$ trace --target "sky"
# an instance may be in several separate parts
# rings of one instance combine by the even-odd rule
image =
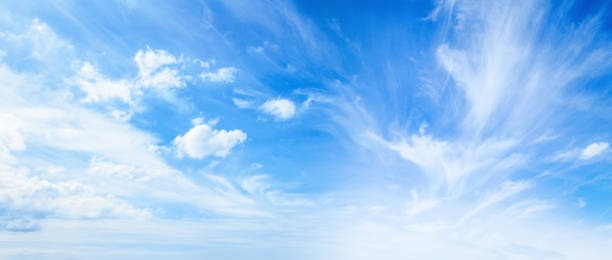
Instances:
[[[0,259],[535,259],[608,259],[612,252],[612,30],[612,2],[602,0],[566,1],[527,0],[283,1],[212,0],[208,1],[155,1],[133,0],[83,1],[60,0],[54,1],[0,1]]]

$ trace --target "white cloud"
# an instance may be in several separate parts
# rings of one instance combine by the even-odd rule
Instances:
[[[184,87],[186,76],[179,75],[179,71],[168,67],[168,65],[178,64],[183,62],[182,59],[179,59],[163,50],[152,50],[148,46],[146,50],[139,50],[135,55],[134,60],[137,64],[139,69],[139,77],[137,84],[143,87],[164,88],[175,87]]]
[[[153,177],[165,174],[167,172],[161,171],[157,171],[154,169],[148,169],[134,166],[134,165],[114,163],[103,158],[98,156],[94,156],[90,161],[87,171],[88,174],[101,175],[107,177],[117,178],[140,181],[145,181],[150,179]]]
[[[98,193],[92,187],[84,185],[77,181],[49,181],[36,176],[27,170],[0,166],[0,199],[4,208],[8,208],[12,212],[21,212],[27,216],[43,215],[70,218],[128,217],[150,217],[151,213],[145,209],[137,209],[125,202],[109,194]]]
[[[9,151],[16,151],[26,150],[25,139],[20,130],[23,126],[22,122],[13,115],[9,113],[0,112],[0,161],[12,161],[13,157]]]
[[[275,99],[267,101],[259,107],[264,112],[274,116],[278,119],[282,120],[286,120],[294,116],[295,112],[295,106],[293,102],[287,99],[283,99],[279,98],[280,99]]]
[[[248,101],[243,99],[233,98],[232,100],[235,105],[240,108],[249,108],[251,106],[251,102]]]
[[[577,206],[580,208],[582,208],[586,206],[587,204],[585,200],[583,199],[585,198],[579,198],[578,201]]]
[[[140,83],[145,87],[151,87],[163,89],[164,88],[176,88],[185,86],[185,82],[186,76],[181,76],[176,69],[165,68],[160,71],[149,77],[140,77]]]
[[[165,65],[175,64],[178,62],[177,58],[163,50],[152,50],[148,46],[146,50],[140,50],[135,54],[134,60],[137,64],[139,69],[139,73],[143,78],[147,78],[161,67]]]
[[[201,75],[202,80],[205,81],[213,82],[218,83],[230,83],[234,82],[235,76],[236,72],[237,74],[237,69],[233,67],[223,67],[225,68],[220,68],[215,72],[203,72]]]
[[[446,6],[449,18],[454,21],[481,27],[483,30],[476,30],[471,26],[453,28],[453,34],[470,44],[441,44],[436,52],[438,60],[455,82],[457,87],[465,94],[464,98],[467,102],[467,110],[461,126],[464,130],[480,134],[491,133],[495,130],[497,134],[518,134],[533,133],[540,135],[547,128],[548,118],[558,118],[553,116],[560,103],[572,103],[573,97],[564,95],[563,90],[571,85],[576,78],[591,78],[599,75],[600,68],[609,66],[612,53],[609,48],[593,46],[591,41],[598,30],[598,22],[587,19],[579,26],[564,28],[564,34],[543,34],[542,39],[535,41],[535,36],[542,30],[546,30],[560,18],[546,12],[547,4],[535,1],[526,1],[519,4],[503,1],[494,3],[495,8],[485,7],[485,2],[443,1],[452,5]],[[500,17],[512,17],[510,21]],[[569,53],[568,49],[576,50]]]
[[[561,151],[556,152],[553,156],[550,157],[550,160],[555,161],[567,161],[579,159],[580,160],[587,160],[602,154],[609,148],[609,143],[605,142],[600,142],[596,143],[589,144],[586,148],[582,149],[576,148],[571,150]]]
[[[487,196],[471,211],[465,215],[462,219],[463,220],[467,219],[473,216],[480,211],[496,203],[500,202],[521,192],[534,186],[532,182],[517,182],[507,181],[502,184],[500,189]]]
[[[556,152],[550,159],[553,161],[566,161],[573,160],[577,157],[580,152],[580,150],[578,149],[572,149],[574,150],[560,151]]]
[[[227,156],[231,149],[235,146],[245,141],[248,136],[240,130],[231,130],[229,131],[212,129],[210,125],[202,124],[202,120],[194,121],[197,124],[182,136],[177,136],[174,141],[174,145],[176,146],[178,157],[182,157],[185,154],[191,157],[201,159],[207,156],[212,155],[219,157],[223,157]]]
[[[244,190],[251,194],[257,194],[266,193],[264,192],[272,186],[270,184],[265,182],[264,180],[269,177],[266,175],[256,175],[250,177],[243,180],[240,186]]]
[[[62,58],[66,58],[61,55],[69,53],[73,46],[68,42],[60,38],[51,27],[37,19],[33,19],[29,27],[26,31],[18,33],[6,33],[0,32],[0,39],[3,38],[16,44],[18,49],[24,49],[31,54],[28,56],[42,62],[57,61]],[[60,61],[65,63],[65,60]]]
[[[260,54],[264,52],[264,47],[262,46],[251,46],[247,48],[247,52],[252,53],[258,53]]]
[[[477,144],[457,142],[449,142],[436,139],[432,136],[424,134],[424,128],[420,128],[423,133],[393,142],[385,141],[373,134],[363,137],[372,139],[382,143],[391,150],[398,152],[401,157],[412,162],[421,168],[427,176],[432,187],[445,187],[447,192],[458,193],[466,192],[463,186],[473,176],[480,174],[479,179],[471,185],[483,184],[490,178],[494,178],[496,171],[501,171],[517,167],[524,163],[524,157],[519,154],[512,153],[508,151],[517,145],[517,140],[486,140]]]
[[[412,201],[408,203],[406,211],[406,215],[409,217],[414,217],[418,215],[434,208],[440,204],[439,200],[433,198],[431,199],[424,200],[420,200],[418,194],[415,190],[411,190]]]
[[[68,81],[72,84],[80,87],[87,95],[82,101],[88,103],[105,102],[116,100],[129,104],[133,108],[137,105],[138,98],[142,95],[144,90],[149,89],[160,91],[176,88],[184,87],[189,76],[182,75],[178,70],[167,66],[183,63],[182,59],[178,59],[172,55],[163,50],[153,50],[147,47],[147,49],[138,51],[134,58],[139,70],[138,76],[130,78],[123,78],[115,80],[109,78],[101,74],[91,63],[87,62],[77,63],[79,67],[77,74]],[[122,119],[128,118],[134,111],[122,112],[112,107],[110,109],[115,116]]]
[[[586,147],[581,153],[579,159],[584,160],[586,160],[594,157],[601,154],[608,149],[609,145],[609,143],[605,142],[599,142],[597,143],[593,143]]]
[[[38,78],[27,74],[16,74],[3,64],[0,64],[0,84],[5,87],[0,90],[0,94],[8,99],[0,105],[0,206],[5,210],[5,216],[13,219],[5,226],[18,229],[17,224],[26,228],[39,218],[53,217],[62,218],[137,217],[151,217],[149,209],[140,209],[110,193],[102,191],[96,182],[90,183],[79,170],[79,157],[89,154],[94,154],[110,158],[116,161],[133,164],[146,169],[142,174],[147,175],[173,172],[149,147],[157,141],[145,133],[100,114],[69,103],[70,97],[60,91],[44,88]],[[44,170],[55,164],[69,168],[58,172]],[[38,96],[28,96],[35,90]],[[77,177],[71,176],[72,172],[78,172]]]
[[[157,153],[155,147],[157,140],[150,134],[136,129],[127,123],[114,120],[105,115],[69,103],[70,97],[54,91],[39,91],[41,82],[36,81],[39,77],[16,74],[0,63],[0,84],[6,87],[0,89],[0,94],[9,100],[0,104],[0,207],[6,210],[4,218],[0,218],[0,225],[16,230],[35,227],[41,218],[53,217],[59,219],[98,218],[140,218],[154,216],[157,209],[140,208],[132,203],[145,199],[153,201],[176,202],[222,214],[243,216],[264,215],[260,203],[247,202],[236,194],[221,192],[192,183],[176,170],[167,166]],[[234,143],[241,143],[247,138],[241,131],[210,130],[210,139],[191,145],[184,143],[192,137],[201,137],[202,131],[197,128],[184,136],[182,142],[187,153],[191,152],[190,148],[200,149],[212,149],[211,153],[218,156],[225,156]],[[34,88],[38,96],[25,98],[24,94],[30,93]],[[59,172],[48,167],[56,165],[64,168]],[[82,161],[83,156],[89,156],[90,161]],[[216,120],[209,120],[207,126],[213,125]],[[201,124],[204,120],[194,120],[194,123]],[[62,105],[56,107],[55,101]]]
[[[80,68],[74,80],[74,84],[80,86],[83,91],[85,91],[87,96],[83,100],[83,102],[97,102],[108,101],[114,99],[118,99],[128,103],[132,103],[132,84],[127,80],[123,79],[115,81],[109,79],[101,75],[90,63],[84,62]]]

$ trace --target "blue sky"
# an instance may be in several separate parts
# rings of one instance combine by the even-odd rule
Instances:
[[[607,1],[275,1],[113,1],[4,1],[0,5],[0,259],[568,259],[603,259],[612,254],[612,106],[612,8]]]

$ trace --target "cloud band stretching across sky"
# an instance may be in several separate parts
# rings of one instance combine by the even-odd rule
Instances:
[[[0,2],[0,240],[0,259],[513,259],[608,259],[612,252],[612,150],[612,9],[607,1],[471,1],[453,0],[419,1],[251,1],[231,0],[146,2],[137,0],[92,1]]]

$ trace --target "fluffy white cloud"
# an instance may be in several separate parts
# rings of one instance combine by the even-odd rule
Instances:
[[[183,80],[187,77],[179,75],[179,71],[175,69],[165,68],[164,69],[154,74],[149,77],[142,77],[140,83],[145,87],[164,88],[168,88],[172,87],[176,88],[185,86],[185,81]]]
[[[159,89],[177,88],[185,86],[185,80],[190,77],[183,75],[176,69],[167,66],[182,63],[182,60],[177,58],[163,50],[153,50],[147,47],[147,50],[139,50],[135,55],[134,60],[139,68],[139,72],[137,77],[113,80],[99,73],[93,65],[88,62],[81,63],[76,76],[69,80],[72,84],[79,86],[82,90],[86,92],[86,97],[81,101],[86,102],[104,102],[113,100],[117,100],[134,105],[135,98],[143,93],[143,89]]]
[[[260,106],[260,109],[266,113],[270,114],[281,120],[286,120],[292,117],[295,113],[295,106],[293,102],[287,99],[283,99],[279,98],[279,99],[268,100],[264,104]]]
[[[150,211],[137,209],[125,202],[111,195],[97,192],[94,188],[76,181],[51,181],[40,177],[28,170],[23,168],[18,169],[0,164],[0,199],[2,207],[9,210],[6,214],[18,213],[23,216],[51,216],[69,218],[127,217],[151,217]]]
[[[579,159],[584,160],[586,160],[601,154],[606,150],[608,149],[609,145],[609,143],[605,142],[599,142],[597,143],[593,143],[586,147],[581,153]]]
[[[202,80],[205,81],[213,82],[218,83],[230,83],[234,82],[235,74],[237,73],[237,69],[233,67],[223,67],[225,68],[220,68],[215,72],[203,72],[201,75]]]
[[[186,75],[174,67],[181,65],[191,64],[195,60],[189,58],[185,59],[176,57],[164,50],[154,50],[148,47],[143,50],[138,50],[134,57],[134,61],[139,69],[138,75],[134,77],[117,79],[111,79],[101,74],[93,65],[88,62],[83,62],[78,64],[79,68],[77,73],[69,82],[74,85],[78,86],[86,93],[86,97],[81,101],[86,102],[104,102],[118,100],[133,106],[138,104],[138,97],[142,95],[146,90],[165,91],[175,88],[180,88],[185,86],[187,80],[191,79],[191,75]],[[201,74],[202,80],[212,82],[229,83],[233,82],[237,69],[233,67],[219,68],[216,72],[205,72]],[[126,118],[126,115],[131,115],[133,111],[125,112],[116,109],[112,109],[125,115],[120,115],[114,112],[120,118]],[[207,67],[213,62],[203,62],[195,59]]]
[[[184,62],[179,57],[179,59],[163,50],[152,50],[148,46],[146,50],[139,50],[135,55],[134,60],[137,64],[139,69],[139,77],[136,81],[137,86],[146,88],[149,87],[161,89],[166,88],[176,88],[185,86],[185,79],[188,77],[180,75],[178,70],[169,67],[167,66]]]
[[[138,76],[128,78],[112,79],[103,75],[89,62],[77,62],[73,63],[73,68],[76,65],[77,72],[75,76],[67,80],[67,82],[78,87],[87,94],[81,101],[87,103],[94,103],[109,102],[106,107],[112,116],[118,120],[123,121],[129,120],[135,111],[139,110],[140,98],[146,90],[153,90],[159,92],[167,91],[173,88],[184,87],[189,76],[183,75],[176,69],[171,68],[166,66],[183,62],[182,59],[178,59],[165,51],[161,50],[152,50],[149,47],[145,50],[139,50],[134,59],[138,66],[139,70]],[[164,98],[166,95],[161,94],[160,97]],[[130,105],[126,108],[124,104]],[[120,103],[113,102],[120,101]]]
[[[135,56],[134,59],[138,66],[141,77],[148,77],[154,72],[164,65],[175,64],[179,61],[172,55],[163,50],[152,50],[148,46],[146,50],[139,50]]]
[[[108,101],[114,99],[118,99],[127,103],[132,103],[132,90],[133,86],[132,83],[125,79],[117,80],[118,81],[111,80],[103,76],[88,62],[84,62],[78,71],[74,81],[76,85],[80,86],[82,90],[86,92],[86,96],[83,100],[83,102],[95,102]]]
[[[219,157],[223,157],[227,156],[231,149],[235,146],[245,141],[248,136],[240,130],[231,130],[229,131],[212,129],[210,125],[204,124],[203,125],[202,120],[194,120],[195,126],[182,136],[177,136],[174,141],[177,151],[178,157],[182,157],[185,154],[191,157],[201,159],[207,156],[212,155]]]

